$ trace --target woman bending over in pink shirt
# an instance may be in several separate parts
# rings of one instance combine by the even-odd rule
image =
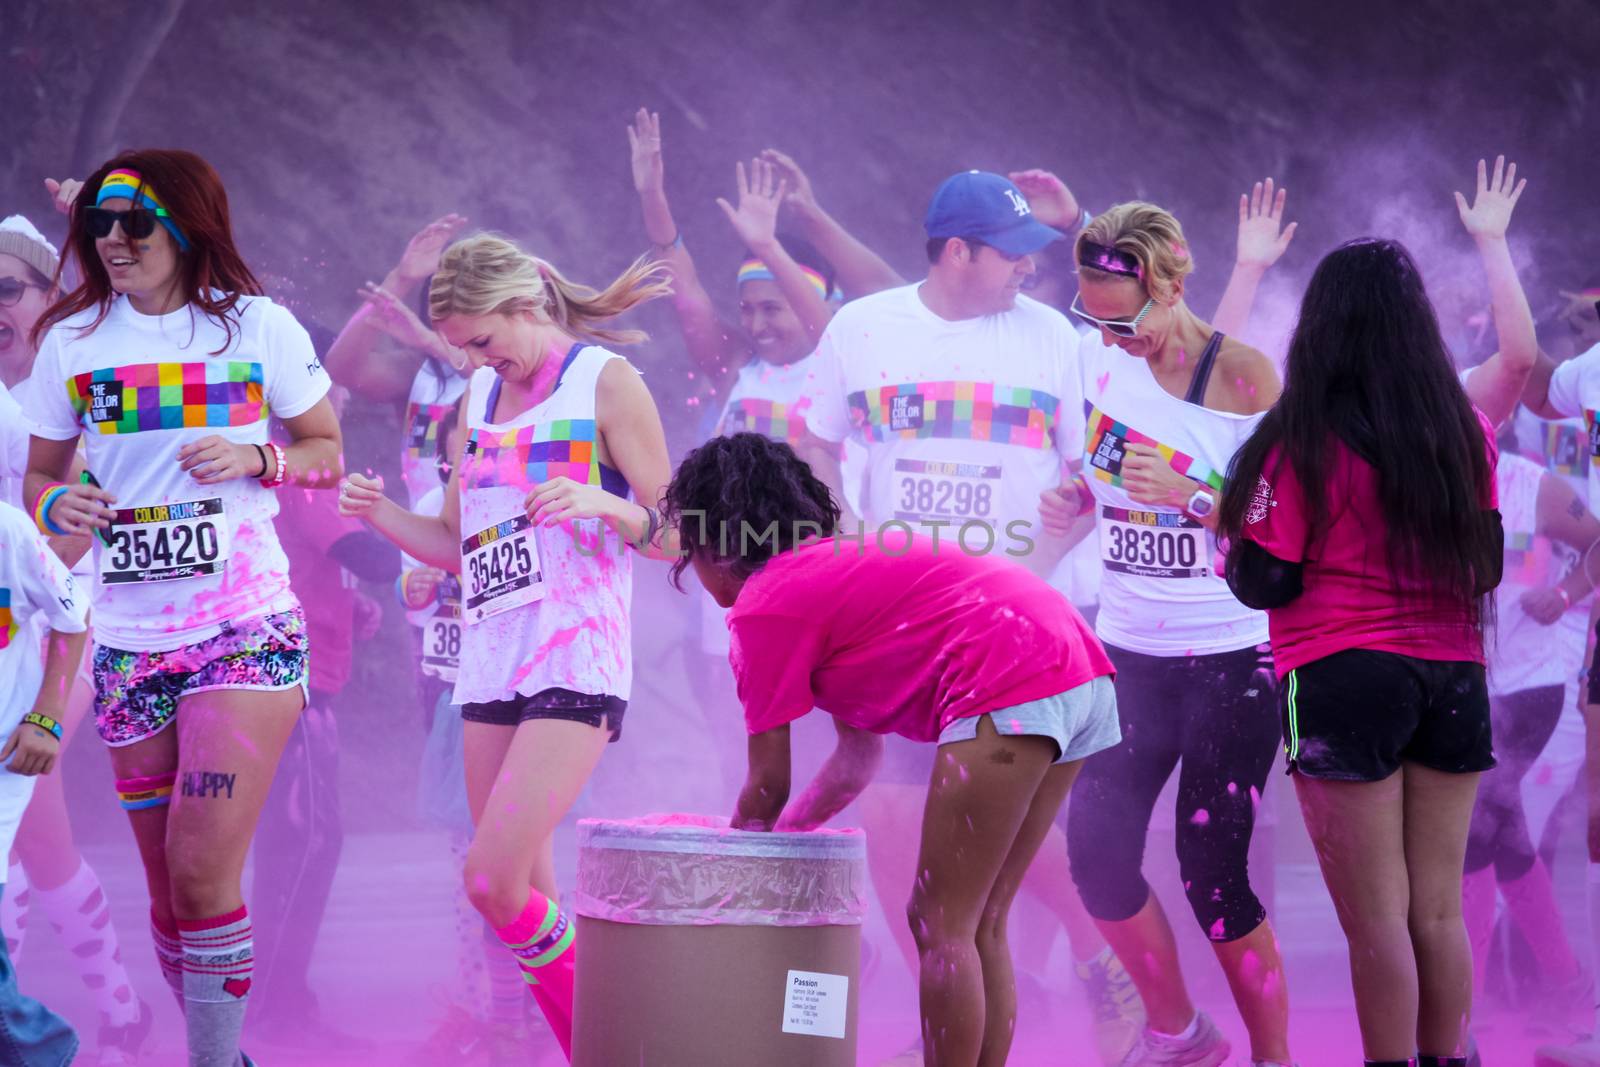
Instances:
[[[918,870],[907,914],[919,948],[922,1025],[929,1067],[1000,1066],[1006,1059],[1016,1018],[1015,989],[1004,929],[1011,900],[1086,756],[1120,741],[1110,663],[1092,632],[1064,598],[1020,565],[997,558],[970,556],[956,544],[881,531],[875,542],[834,537],[840,506],[789,446],[749,432],[711,440],[684,459],[666,493],[665,517],[681,534],[685,553],[674,566],[674,581],[691,565],[718,603],[730,609],[731,661],[749,735],[749,770],[733,822],[736,828],[806,831],[821,825],[852,801],[873,776],[886,732],[940,746],[926,805]],[[791,804],[789,724],[818,707],[834,716],[840,741],[815,779]]]

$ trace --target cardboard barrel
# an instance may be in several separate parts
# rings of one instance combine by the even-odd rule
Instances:
[[[731,830],[726,820],[699,816],[661,815],[623,821],[585,819],[578,823],[579,863],[571,910],[577,914],[574,1067],[853,1067],[856,1061],[860,929],[865,907],[865,835],[858,830],[766,834]]]

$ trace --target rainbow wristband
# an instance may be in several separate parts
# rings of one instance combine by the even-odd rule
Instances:
[[[127,811],[136,811],[169,804],[176,777],[176,771],[158,775],[116,780],[115,785],[121,805]]]
[[[56,525],[49,517],[50,510],[58,499],[67,493],[70,487],[64,483],[53,483],[43,488],[36,501],[33,516],[37,526],[42,532],[59,536],[68,536],[68,531]]]
[[[59,741],[63,735],[63,729],[61,723],[54,719],[40,713],[30,711],[23,716],[22,722],[40,727],[50,733]]]

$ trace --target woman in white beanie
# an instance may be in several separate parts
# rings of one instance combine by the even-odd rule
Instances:
[[[65,802],[62,767],[54,774],[40,777],[17,834],[0,901],[0,922],[14,963],[19,963],[27,929],[43,930],[46,919],[54,927],[96,1001],[100,1017],[98,1044],[101,1065],[132,1064],[148,1036],[153,1018],[151,1009],[136,995],[123,964],[107,898],[97,876],[75,846]],[[22,477],[26,467],[29,438],[24,408],[35,352],[30,335],[41,314],[57,296],[58,250],[22,215],[0,219],[0,500],[23,508]],[[81,674],[73,686],[63,724],[64,747],[92,701],[92,686]],[[86,553],[90,542],[85,538],[51,538],[52,545],[70,566]]]

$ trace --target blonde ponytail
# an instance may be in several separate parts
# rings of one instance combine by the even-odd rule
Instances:
[[[512,314],[529,311],[585,341],[619,344],[637,343],[648,338],[643,330],[609,328],[602,324],[646,302],[671,293],[667,264],[641,257],[602,291],[569,280],[549,263],[531,255],[506,238],[482,232],[456,242],[444,251],[428,292],[429,317],[436,322],[452,315]]]

